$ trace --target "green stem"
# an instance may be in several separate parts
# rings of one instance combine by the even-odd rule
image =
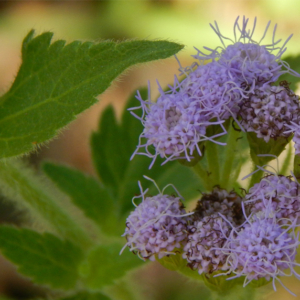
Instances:
[[[203,168],[200,161],[197,164],[193,166],[193,169],[196,174],[200,177],[201,181],[202,184],[206,191],[209,191],[211,187],[209,183],[208,176],[209,175],[208,171]]]
[[[85,231],[81,228],[76,220],[70,214],[62,208],[51,194],[45,190],[45,186],[40,181],[38,177],[34,175],[31,169],[27,168],[19,162],[7,160],[3,163],[0,163],[0,184],[1,192],[11,200],[15,202],[16,205],[22,209],[26,209],[35,224],[36,223],[46,226],[46,229],[54,230],[62,237],[72,241],[84,248],[92,245],[91,239]]]
[[[216,185],[220,185],[220,173],[219,156],[217,147],[218,145],[212,142],[208,143],[207,142],[205,153],[206,162],[202,160],[196,164],[193,168],[195,172],[201,179],[203,186],[206,190],[207,191],[211,191],[214,186]],[[207,168],[202,165],[206,165],[207,163]]]
[[[288,170],[292,159],[292,147],[293,147],[291,143],[289,143],[288,147],[288,151],[285,159],[282,163],[282,168],[281,166],[280,172],[278,169],[279,174],[284,175],[290,171]],[[290,175],[289,173],[288,175]]]
[[[233,179],[235,181],[236,178],[232,178],[232,169],[233,164],[236,154],[234,150],[235,150],[237,142],[237,139],[240,133],[236,130],[234,130],[231,126],[228,133],[227,146],[226,144],[225,157],[225,161],[222,168],[222,174],[220,180],[220,186],[223,188],[228,189],[232,189],[233,187],[233,182],[230,181]]]
[[[217,147],[218,145],[212,142],[208,143],[207,144],[206,150],[205,154],[207,158],[209,174],[209,183],[211,187],[215,186],[220,184],[220,172],[219,159],[219,155],[217,149]]]

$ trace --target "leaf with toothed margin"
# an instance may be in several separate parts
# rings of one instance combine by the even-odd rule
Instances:
[[[79,267],[79,271],[82,280],[87,287],[92,290],[101,290],[103,286],[111,285],[118,279],[122,277],[129,271],[134,268],[138,267],[146,263],[140,259],[135,255],[126,249],[125,249],[121,255],[120,254],[121,248],[122,250],[122,245],[118,243],[114,244],[102,245],[97,246],[89,252],[86,259],[81,263]]]
[[[83,258],[83,254],[80,248],[68,241],[64,241],[49,233],[40,234],[34,231],[27,229],[17,229],[13,227],[5,226],[0,226],[0,249],[2,254],[18,266],[20,273],[21,273],[33,279],[36,283],[49,285],[54,288],[67,289],[73,288],[76,284],[78,279],[78,273],[77,269]]]
[[[76,41],[66,45],[66,41],[60,40],[51,43],[53,35],[50,31],[34,37],[33,29],[24,39],[22,49],[22,65],[10,90],[0,98],[0,158],[16,156],[33,150],[37,144],[48,140],[54,137],[60,129],[72,121],[80,113],[91,106],[97,101],[95,97],[105,91],[116,77],[129,67],[136,64],[169,57],[182,49],[182,45],[166,41],[127,41],[119,43],[108,41],[97,43]]]

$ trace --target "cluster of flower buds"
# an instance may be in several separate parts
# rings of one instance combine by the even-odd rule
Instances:
[[[191,66],[184,68],[180,65],[180,74],[186,77],[181,81],[175,76],[174,84],[166,92],[159,86],[160,95],[156,101],[151,100],[150,93],[147,100],[143,100],[138,92],[136,97],[142,106],[131,109],[133,115],[140,119],[144,127],[139,144],[134,154],[145,154],[153,159],[151,167],[158,155],[165,158],[165,162],[176,159],[185,159],[190,161],[197,151],[200,156],[202,155],[200,143],[208,141],[220,144],[217,139],[228,132],[223,124],[228,118],[233,118],[243,131],[256,133],[258,138],[263,138],[267,143],[270,138],[287,137],[296,132],[295,136],[296,150],[298,154],[300,147],[300,141],[297,130],[300,125],[300,110],[299,97],[291,91],[287,82],[283,81],[278,85],[275,84],[283,73],[289,73],[295,76],[300,76],[289,67],[281,58],[286,49],[285,46],[291,35],[281,48],[277,46],[281,40],[275,41],[276,25],[274,29],[272,43],[263,46],[262,42],[270,25],[270,21],[259,43],[253,40],[256,24],[256,18],[252,30],[248,29],[248,19],[243,18],[241,26],[237,19],[234,25],[234,40],[224,37],[219,30],[217,23],[211,26],[220,39],[222,46],[214,50],[204,47],[211,52],[206,54],[197,49],[197,54],[192,56],[198,61]],[[218,134],[209,135],[207,130],[208,126],[219,126]],[[140,108],[144,111],[141,118],[132,111]]]
[[[294,233],[300,222],[300,193],[298,184],[289,177],[271,174],[263,177],[259,183],[255,184],[243,198],[234,191],[229,192],[216,186],[211,193],[204,193],[193,212],[187,213],[182,204],[180,197],[168,196],[161,193],[153,197],[145,197],[145,193],[141,192],[143,200],[128,217],[124,235],[127,240],[126,246],[144,260],[148,259],[153,260],[172,255],[181,255],[186,261],[186,265],[200,274],[210,274],[214,276],[226,275],[229,280],[239,277],[244,277],[244,287],[253,280],[264,278],[268,281],[272,279],[275,290],[275,281],[281,282],[279,277],[295,275],[300,278],[293,268],[298,265],[295,261],[296,251],[299,244],[299,236]]]
[[[158,156],[165,157],[166,161],[177,159],[191,160],[196,154],[201,156],[204,142],[222,143],[216,139],[227,133],[224,122],[230,118],[245,132],[253,132],[264,143],[281,138],[288,140],[292,134],[295,144],[296,154],[300,154],[300,106],[299,97],[290,89],[289,83],[279,78],[286,73],[300,77],[281,58],[286,49],[287,40],[282,47],[277,47],[281,40],[275,41],[275,25],[271,44],[262,44],[270,24],[268,24],[262,38],[259,42],[254,41],[253,36],[256,25],[256,18],[252,30],[248,29],[248,19],[243,18],[241,26],[237,19],[234,25],[234,40],[224,37],[216,24],[211,26],[220,39],[222,46],[215,49],[204,48],[210,52],[207,55],[196,48],[197,54],[192,56],[198,61],[191,66],[184,69],[179,63],[181,75],[186,76],[180,82],[175,75],[174,85],[165,91],[159,86],[160,95],[156,101],[152,101],[149,93],[147,100],[143,100],[139,92],[136,97],[142,105],[131,109],[132,114],[141,120],[144,129],[140,136],[140,142],[134,154],[145,154],[153,159],[150,168]],[[193,212],[187,213],[182,205],[181,197],[168,196],[160,192],[158,196],[149,197],[142,191],[142,201],[130,215],[127,220],[125,234],[127,242],[122,251],[127,247],[141,258],[153,260],[173,255],[180,255],[185,265],[201,274],[208,274],[212,277],[225,276],[228,280],[243,277],[245,286],[253,280],[272,280],[274,288],[276,280],[282,283],[279,277],[294,275],[300,279],[293,267],[300,266],[295,261],[299,238],[295,231],[300,224],[300,197],[299,184],[295,177],[279,175],[270,173],[249,189],[242,198],[234,191],[229,192],[217,186],[208,193],[204,193]],[[142,116],[137,116],[133,111],[141,108],[143,112]],[[217,130],[208,130],[208,126],[218,126]]]

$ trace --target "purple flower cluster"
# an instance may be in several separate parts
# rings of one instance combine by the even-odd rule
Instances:
[[[290,37],[281,48],[277,46],[280,40],[275,41],[276,25],[274,29],[272,43],[267,45],[262,45],[262,41],[267,33],[270,23],[269,22],[262,38],[259,42],[252,40],[256,25],[256,18],[252,29],[248,29],[248,19],[243,18],[241,25],[238,17],[234,25],[234,40],[224,37],[219,30],[218,25],[211,26],[221,40],[222,46],[214,50],[206,48],[210,53],[206,54],[197,49],[197,54],[192,56],[198,61],[191,66],[184,68],[180,66],[180,73],[186,77],[180,83],[175,75],[174,85],[166,92],[159,87],[160,95],[156,101],[152,101],[149,94],[148,100],[143,100],[138,92],[136,98],[140,101],[141,107],[131,109],[131,111],[142,107],[143,113],[141,118],[132,112],[134,116],[140,119],[144,127],[139,144],[133,155],[138,154],[146,155],[152,158],[151,167],[158,155],[165,158],[165,162],[176,159],[185,159],[189,161],[197,154],[202,155],[200,143],[207,141],[225,145],[216,140],[227,132],[222,123],[229,118],[233,118],[243,131],[254,131],[259,138],[264,138],[266,142],[271,138],[275,139],[279,136],[287,137],[295,131],[289,125],[298,123],[300,111],[299,98],[289,89],[288,85],[276,86],[274,84],[282,74],[289,72],[296,76],[300,75],[289,69],[287,64],[280,59],[285,50],[285,46]],[[210,126],[221,126],[221,133],[210,136],[207,129]],[[229,45],[225,44],[229,41]]]
[[[242,85],[245,84],[250,87],[253,85],[261,85],[270,82],[275,82],[282,73],[279,57],[271,54],[265,46],[253,43],[252,42],[249,36],[247,43],[237,42],[232,45],[227,46],[227,48],[222,51],[220,56],[219,63],[225,66],[230,71],[230,75],[238,82]]]
[[[296,182],[292,180],[292,177],[288,177],[280,175],[270,174],[262,178],[260,182],[251,187],[246,197],[246,204],[251,210],[251,212],[256,213],[270,209],[275,213],[275,218],[281,222],[279,223],[285,223],[291,221],[300,224],[300,195],[299,186]]]
[[[258,280],[263,278],[267,280],[272,280],[274,289],[276,290],[275,281],[279,281],[283,285],[279,278],[281,276],[290,276],[294,275],[300,279],[300,275],[293,268],[298,265],[295,261],[297,250],[299,244],[299,234],[296,235],[295,230],[299,224],[300,209],[300,203],[299,184],[290,177],[280,175],[270,174],[261,179],[261,181],[250,188],[242,203],[243,214],[245,221],[239,226],[235,226],[235,223],[231,222],[224,216],[224,220],[228,221],[232,229],[229,234],[224,234],[225,241],[222,247],[215,248],[221,250],[223,254],[227,256],[224,268],[227,271],[223,274],[230,275],[229,279],[232,279],[243,276],[245,278],[244,283],[244,287],[253,280]]]
[[[282,283],[278,277],[295,275],[300,278],[294,269],[297,264],[295,258],[299,241],[299,236],[295,234],[295,229],[299,226],[300,206],[300,197],[298,189],[298,184],[289,177],[271,174],[264,177],[259,183],[255,184],[243,198],[234,191],[229,192],[216,186],[211,193],[204,193],[202,197],[197,203],[195,210],[191,213],[186,213],[179,197],[168,196],[161,193],[153,197],[144,197],[145,193],[142,193],[143,201],[128,217],[124,235],[127,240],[126,246],[144,260],[148,259],[153,260],[167,256],[182,253],[182,257],[187,260],[187,266],[201,274],[213,274],[213,276],[227,275],[229,279],[244,277],[244,287],[253,280],[265,279],[272,280],[275,289],[275,281]]]

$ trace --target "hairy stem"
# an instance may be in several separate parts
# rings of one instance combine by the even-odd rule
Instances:
[[[11,200],[20,208],[28,213],[32,220],[33,224],[37,223],[47,230],[56,232],[63,238],[69,239],[84,248],[93,244],[87,233],[83,230],[72,216],[58,204],[56,200],[42,183],[38,177],[34,174],[31,169],[25,167],[22,163],[10,160],[6,160],[4,163],[0,163],[0,187],[3,194]]]
[[[200,162],[198,162],[193,168],[194,171],[200,178],[204,188],[208,191],[212,188],[211,187],[209,180],[209,175],[208,171],[204,169]]]
[[[207,142],[206,155],[208,164],[209,176],[208,178],[209,184],[211,188],[216,185],[220,185],[220,170],[219,159],[218,148],[217,150],[218,145],[212,142],[208,143]]]

